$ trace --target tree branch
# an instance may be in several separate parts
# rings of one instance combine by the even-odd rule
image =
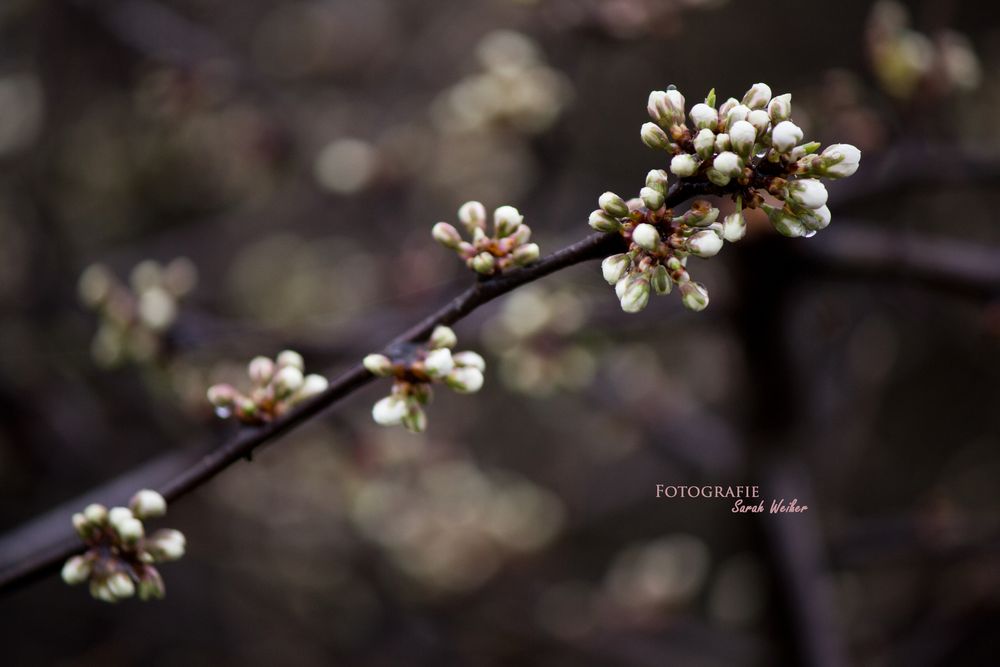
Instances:
[[[256,448],[281,436],[307,421],[376,378],[359,363],[332,380],[325,392],[279,419],[262,427],[244,429],[234,437],[207,453],[158,489],[168,501],[173,501],[199,487],[236,462],[251,455]],[[600,258],[624,250],[624,240],[617,234],[594,233],[529,266],[512,270],[493,276],[483,277],[451,301],[392,340],[386,347],[401,342],[425,340],[436,326],[455,323],[480,306],[525,284],[579,263]],[[66,537],[47,545],[30,556],[0,572],[0,593],[20,587],[56,571],[64,560],[83,550],[83,545],[70,530],[70,520],[66,516]],[[675,207],[694,195],[706,192],[702,184],[677,182],[671,187],[666,198],[667,207]]]

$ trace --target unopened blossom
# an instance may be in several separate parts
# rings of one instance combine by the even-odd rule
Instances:
[[[391,393],[374,404],[372,411],[373,421],[384,426],[402,425],[411,432],[423,432],[428,425],[424,407],[431,401],[433,384],[444,384],[458,393],[473,393],[479,391],[484,383],[485,361],[478,353],[471,351],[451,352],[457,343],[454,331],[446,326],[438,326],[432,332],[427,342],[420,344],[398,344],[386,352],[367,355],[362,361],[364,368],[376,376],[393,378]],[[612,206],[616,203],[608,200]]]
[[[683,305],[693,310],[704,310],[709,301],[705,286],[690,279],[688,258],[709,258],[719,253],[726,243],[744,239],[748,227],[744,209],[763,208],[776,231],[789,237],[809,237],[830,224],[827,187],[818,179],[846,177],[857,171],[861,152],[848,144],[834,144],[821,151],[820,143],[804,140],[804,131],[792,121],[791,94],[773,95],[770,86],[762,82],[753,85],[741,98],[730,97],[718,105],[714,89],[686,113],[684,96],[674,88],[651,92],[646,106],[652,122],[644,125],[641,132],[644,143],[669,152],[669,172],[660,168],[650,172],[636,199],[627,201],[611,192],[602,195],[587,221],[594,230],[623,237],[624,251],[608,256],[601,264],[602,277],[612,285],[624,311],[636,312],[645,308],[651,295],[671,293],[678,286]],[[737,207],[720,219],[720,209],[705,200],[696,200],[680,213],[671,209],[669,175],[682,179],[681,189],[699,186],[711,194],[731,196]],[[781,200],[779,205],[765,204],[765,196]]]
[[[432,229],[432,237],[443,246],[456,252],[469,268],[480,274],[489,275],[511,268],[528,265],[536,261],[540,254],[539,245],[529,242],[531,230],[523,221],[523,215],[513,206],[502,206],[494,210],[492,232],[488,233],[486,208],[481,202],[471,201],[460,206],[458,217],[469,238],[465,240],[456,227],[447,222],[436,223]]]
[[[207,398],[218,416],[225,418],[233,416],[242,422],[250,424],[263,424],[274,420],[298,405],[326,391],[329,385],[328,380],[322,375],[304,373],[305,364],[301,354],[292,350],[284,350],[274,360],[260,355],[250,361],[247,368],[247,374],[250,381],[250,389],[244,392],[229,384],[216,384],[207,389]]]
[[[180,559],[185,553],[186,541],[181,531],[162,529],[148,534],[143,523],[145,519],[162,516],[166,513],[166,502],[157,491],[145,489],[135,494],[127,507],[114,507],[109,510],[104,505],[92,504],[72,517],[73,527],[86,546],[84,553],[70,557],[63,566],[61,575],[66,584],[77,585],[89,582],[90,593],[96,599],[112,603],[138,595],[141,600],[161,598],[166,594],[163,580],[155,564]]]

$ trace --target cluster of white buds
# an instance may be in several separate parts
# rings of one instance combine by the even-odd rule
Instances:
[[[304,360],[300,354],[291,350],[284,350],[273,360],[263,356],[256,357],[248,364],[248,374],[253,388],[246,395],[229,384],[217,384],[210,387],[207,392],[208,401],[214,406],[217,415],[223,418],[234,416],[244,423],[257,424],[269,422],[280,416],[296,405],[321,393],[328,388],[327,378],[317,374],[304,375]]]
[[[104,366],[113,366],[127,360],[147,362],[157,357],[164,346],[163,335],[176,321],[179,311],[179,301],[194,288],[197,282],[197,270],[188,258],[176,258],[164,266],[152,260],[142,261],[132,269],[128,286],[120,281],[107,266],[98,263],[88,266],[79,277],[78,290],[82,303],[97,313],[101,321],[92,344],[92,353],[95,361]]]
[[[370,354],[363,359],[363,366],[375,376],[394,378],[391,394],[375,403],[372,412],[374,421],[381,425],[389,426],[402,424],[407,430],[417,433],[426,430],[427,420],[423,407],[430,402],[432,395],[431,385],[436,382],[443,383],[458,393],[474,393],[480,390],[484,382],[485,362],[482,356],[473,351],[451,352],[458,340],[453,330],[445,326],[437,326],[425,344],[400,344],[392,347],[384,354]]]
[[[589,224],[598,231],[621,234],[629,243],[627,252],[606,258],[602,266],[605,279],[614,285],[624,311],[637,312],[646,306],[651,292],[669,293],[676,284],[685,307],[700,311],[709,304],[705,286],[690,280],[685,264],[689,255],[707,258],[719,253],[725,241],[736,242],[747,232],[743,208],[763,208],[777,231],[790,237],[810,236],[830,223],[826,187],[817,179],[850,177],[858,168],[861,151],[848,144],[835,144],[820,152],[820,143],[803,141],[803,131],[791,121],[791,94],[772,97],[769,85],[757,83],[739,100],[731,97],[717,108],[715,90],[688,111],[684,96],[676,89],[651,92],[647,109],[653,121],[642,126],[641,137],[648,146],[671,153],[670,171],[684,183],[701,183],[709,193],[733,196],[737,209],[719,222],[719,210],[704,200],[695,201],[688,211],[677,216],[666,205],[668,174],[663,170],[651,170],[638,198],[627,202],[610,191],[601,196],[598,209],[591,214]],[[781,207],[765,203],[765,194],[782,202]]]
[[[513,206],[501,206],[494,211],[492,235],[487,235],[487,211],[483,204],[477,201],[469,201],[462,205],[458,212],[459,220],[471,238],[471,243],[464,240],[456,227],[446,222],[438,222],[432,229],[432,237],[445,247],[455,250],[459,257],[463,259],[468,267],[481,274],[490,275],[508,268],[528,265],[539,258],[539,245],[528,242],[532,231],[523,221],[523,216]]]
[[[94,598],[111,603],[137,595],[142,600],[162,598],[165,593],[164,582],[155,564],[180,559],[185,553],[186,541],[182,532],[171,529],[160,529],[147,536],[143,521],[166,515],[166,500],[157,491],[141,490],[132,497],[128,507],[114,507],[109,510],[101,504],[92,504],[72,517],[74,528],[87,546],[86,551],[67,560],[62,569],[62,578],[67,584],[76,585],[89,581],[90,593]]]
[[[642,189],[640,197],[627,202],[609,191],[600,197],[600,207],[590,215],[590,225],[599,231],[620,233],[629,243],[626,252],[607,257],[602,263],[603,276],[615,289],[623,310],[632,313],[640,311],[648,304],[651,293],[668,295],[676,285],[686,308],[698,311],[708,306],[708,292],[702,284],[692,281],[687,269],[688,256],[711,257],[718,253],[723,244],[724,223],[718,222],[719,210],[703,200],[696,200],[686,213],[676,216],[664,206],[667,176],[662,170],[652,170],[647,177],[647,186]]]

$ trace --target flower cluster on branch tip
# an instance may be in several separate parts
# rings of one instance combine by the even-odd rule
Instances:
[[[105,264],[93,263],[83,271],[78,281],[78,291],[81,302],[99,315],[100,324],[92,344],[92,356],[101,366],[114,366],[128,360],[142,363],[153,360],[163,351],[165,334],[178,318],[180,300],[194,289],[197,282],[197,271],[191,260],[181,257],[164,265],[152,260],[145,260],[136,265],[131,272],[128,284],[121,282]]]
[[[537,243],[528,243],[532,231],[523,221],[523,216],[513,206],[501,206],[494,211],[492,234],[487,235],[487,212],[483,204],[477,201],[469,201],[461,206],[458,212],[459,220],[471,238],[471,242],[464,240],[456,227],[446,222],[438,222],[432,229],[433,238],[447,248],[453,249],[469,268],[483,275],[491,275],[511,267],[524,266],[537,260],[540,252]]]
[[[160,494],[151,490],[141,490],[132,497],[128,507],[114,507],[109,510],[101,504],[92,504],[71,517],[75,530],[87,546],[85,553],[68,558],[62,570],[62,578],[67,584],[76,585],[89,581],[90,593],[94,598],[112,603],[137,595],[142,600],[163,598],[165,593],[164,582],[155,564],[180,559],[185,553],[186,541],[183,533],[172,529],[161,529],[147,536],[143,521],[166,515],[166,502]]]
[[[249,363],[247,372],[253,388],[246,395],[229,384],[217,384],[210,387],[207,392],[208,399],[220,417],[234,416],[243,423],[260,424],[272,421],[296,405],[325,391],[328,386],[328,379],[318,374],[304,375],[304,360],[300,354],[291,350],[284,350],[273,360],[263,356],[256,357]]]
[[[769,85],[757,83],[739,100],[731,97],[716,108],[715,90],[686,113],[685,98],[677,89],[651,92],[647,109],[653,121],[642,125],[641,138],[649,147],[670,153],[669,171],[684,183],[704,185],[710,193],[732,195],[737,209],[719,222],[719,210],[704,200],[696,200],[687,212],[677,215],[665,205],[669,175],[665,170],[651,170],[638,198],[627,201],[608,191],[599,198],[600,208],[591,213],[589,224],[598,231],[621,234],[629,244],[627,252],[609,257],[601,265],[605,279],[614,285],[624,311],[637,313],[647,305],[651,293],[666,294],[676,285],[685,306],[696,311],[706,308],[709,301],[706,286],[691,280],[687,267],[688,256],[711,257],[720,251],[725,241],[734,242],[744,238],[747,229],[743,208],[762,208],[777,231],[787,237],[810,237],[830,223],[826,189],[820,178],[835,179],[852,175],[859,166],[860,150],[848,144],[834,144],[821,151],[819,142],[803,142],[803,131],[791,121],[791,94],[772,97]]]
[[[390,395],[378,401],[371,412],[376,423],[387,426],[402,424],[408,430],[416,433],[426,430],[427,420],[424,408],[431,400],[433,383],[442,383],[459,393],[474,393],[480,390],[484,382],[485,361],[481,355],[472,351],[451,352],[458,340],[455,334],[448,326],[437,326],[426,343],[420,344],[405,343],[393,346],[384,354],[370,354],[364,358],[363,364],[368,371],[379,377],[393,377],[394,381]]]

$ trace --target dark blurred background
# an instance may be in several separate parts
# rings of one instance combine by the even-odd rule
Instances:
[[[595,263],[567,270],[483,307],[456,327],[461,347],[481,350],[489,363],[485,391],[472,397],[439,392],[424,436],[374,426],[369,411],[388,384],[369,387],[172,506],[166,523],[188,534],[188,556],[163,569],[169,594],[162,603],[105,605],[52,577],[0,599],[3,664],[289,665],[996,665],[1000,657],[1000,409],[1000,229],[995,198],[1000,177],[1000,13],[993,2],[740,2],[720,0],[310,0],[3,0],[0,9],[0,531],[0,567],[65,536],[70,511],[162,481],[237,428],[212,416],[203,393],[213,381],[242,381],[246,360],[293,346],[311,369],[336,374],[457,293],[471,277],[428,233],[467,199],[519,206],[545,254],[581,237],[601,191],[637,194],[647,171],[667,164],[638,140],[648,91],[674,83],[693,104],[714,86],[723,100],[761,80],[793,96],[793,117],[816,141],[855,143],[864,153],[859,173],[831,186],[832,227],[808,241],[781,239],[755,219],[748,240],[696,266],[713,299],[703,314],[685,312],[676,297],[657,299],[640,315],[623,315]],[[804,501],[804,515],[759,518],[732,514],[724,500],[655,500],[655,484],[760,484],[762,496]],[[128,295],[114,313],[87,308],[88,291],[111,274]],[[144,326],[123,327],[138,307]]]

